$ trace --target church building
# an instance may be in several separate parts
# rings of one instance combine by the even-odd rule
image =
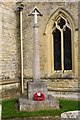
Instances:
[[[20,96],[22,94],[27,94],[27,82],[33,80],[33,59],[34,55],[33,51],[34,47],[34,16],[29,16],[30,12],[34,9],[35,5],[38,8],[42,15],[43,16],[38,16],[38,36],[39,44],[38,48],[39,48],[40,73],[40,77],[41,81],[45,81],[47,83],[48,93],[58,98],[77,99],[78,99],[79,93],[79,89],[80,67],[80,42],[79,37],[80,15],[80,3],[76,1],[72,2],[67,0],[60,2],[56,0],[50,1],[51,2],[44,0],[40,2],[36,0],[33,1],[35,2],[23,0],[23,2],[18,2],[14,0],[13,2],[1,2],[0,5],[0,88],[2,93],[2,97],[5,98],[12,98]]]

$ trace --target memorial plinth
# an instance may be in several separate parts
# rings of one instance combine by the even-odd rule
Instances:
[[[47,99],[48,95],[47,89],[47,85],[46,82],[36,81],[38,82],[32,81],[34,82],[28,82],[28,99],[33,99],[33,95],[37,92],[39,91],[43,93],[45,95],[45,99]]]
[[[28,98],[24,96],[20,97],[19,102],[19,107],[20,111],[34,111],[45,110],[58,109],[59,109],[59,101],[53,98],[53,97],[49,95],[46,97],[48,98],[42,101],[36,101],[32,99],[28,99]]]
[[[29,14],[30,16],[33,15],[34,17],[34,46],[33,55],[34,53],[33,58],[33,80],[32,82],[28,82],[28,87],[27,96],[21,96],[19,99],[19,107],[20,111],[28,111],[43,110],[54,109],[58,109],[59,107],[59,101],[55,99],[50,95],[48,95],[47,84],[46,82],[42,82],[40,79],[40,69],[39,56],[38,41],[38,27],[37,16],[42,16],[38,9],[35,7],[31,13]]]

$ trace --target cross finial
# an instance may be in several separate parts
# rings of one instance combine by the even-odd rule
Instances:
[[[36,5],[30,13],[29,16],[37,14],[38,16],[42,16],[42,15],[38,8],[37,9]]]
[[[33,15],[34,17],[34,22],[37,27],[37,16],[42,16],[41,12],[40,12],[36,6],[35,6],[33,10],[30,12],[29,16]]]

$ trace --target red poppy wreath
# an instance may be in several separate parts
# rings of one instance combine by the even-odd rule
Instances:
[[[43,101],[44,99],[44,94],[41,92],[36,92],[33,97],[35,99],[33,100],[39,101]]]

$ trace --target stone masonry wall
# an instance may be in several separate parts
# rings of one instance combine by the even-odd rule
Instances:
[[[79,32],[78,36],[79,40],[78,45],[78,62],[79,60],[78,64],[79,68],[78,66],[78,80],[79,78],[78,84],[79,90],[80,92],[80,11],[79,6],[80,8],[80,1],[78,4],[78,13],[79,19],[78,17],[79,28]]]
[[[4,3],[2,3],[2,36],[3,34],[2,39],[2,74],[0,75],[2,78],[3,79],[11,79],[18,78],[20,75],[20,46],[19,31],[19,13],[17,12],[16,3],[9,2],[11,3],[6,2]]]
[[[28,2],[24,4],[26,5],[25,6],[23,12],[23,34],[24,50],[24,77],[31,77],[32,75],[32,70],[33,54],[33,43],[34,37],[33,28],[34,22],[34,18],[29,16],[28,15],[35,6],[37,6],[39,10],[40,10],[43,15],[42,17],[38,17],[39,29],[39,43],[40,59],[40,65],[41,73],[41,77],[45,77],[48,76],[48,70],[46,69],[47,63],[47,57],[48,59],[47,52],[47,46],[46,35],[44,35],[46,25],[50,17],[58,8],[62,8],[67,11],[68,11],[68,12],[73,19],[75,26],[75,30],[78,29],[78,3],[66,3],[66,7],[64,2],[58,2],[60,3],[54,2],[41,2],[43,3],[37,2]],[[74,44],[76,44],[76,47],[74,48],[76,52],[77,53],[78,51],[78,31],[75,31],[75,37]],[[78,56],[78,55],[79,54],[75,54],[75,61],[77,60]],[[75,67],[75,68],[77,72],[78,72],[77,66],[78,67],[77,61]]]
[[[0,3],[0,76],[2,74],[2,8],[1,8],[2,4]],[[0,86],[0,91],[2,92],[2,86]],[[2,94],[0,94],[0,100],[2,98]],[[0,79],[2,83],[2,80]],[[0,102],[1,103],[1,101]],[[1,78],[1,77],[0,78]]]
[[[42,3],[38,2],[31,2],[33,3],[27,2],[27,4],[25,3],[26,4],[23,11],[24,16],[23,17],[23,26],[24,50],[24,69],[25,87],[26,90],[26,81],[28,80],[32,80],[29,78],[32,78],[32,71],[33,47],[34,34],[33,32],[34,18],[29,16],[28,15],[32,9],[36,6],[37,6],[40,11],[43,15],[42,17],[38,17],[39,29],[39,43],[40,61],[40,68],[42,80],[47,81],[47,85],[48,87],[49,93],[53,94],[55,96],[62,96],[63,93],[63,96],[67,96],[68,98],[72,95],[73,98],[78,98],[78,3],[66,3],[66,6],[64,2],[58,2],[60,3],[52,2],[49,3],[45,2]],[[74,51],[76,51],[75,58],[74,56],[75,65],[75,69],[76,73],[74,78],[72,79],[65,78],[57,79],[59,78],[54,78],[54,75],[53,75],[48,78],[48,70],[46,69],[47,63],[47,57],[48,59],[47,52],[47,48],[46,35],[44,35],[45,29],[45,27],[50,17],[58,8],[62,8],[68,12],[72,18],[75,26],[75,35],[74,42],[75,46]],[[71,95],[70,93],[71,91]]]

